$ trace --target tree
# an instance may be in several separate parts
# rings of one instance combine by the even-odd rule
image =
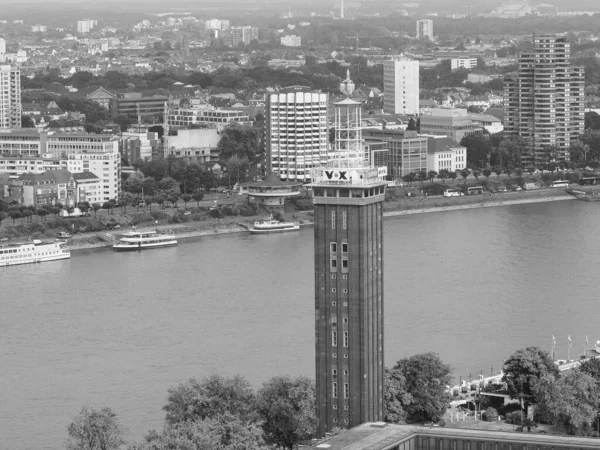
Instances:
[[[223,129],[221,133],[221,139],[217,146],[222,161],[228,161],[232,156],[236,156],[241,159],[247,158],[251,162],[255,162],[260,151],[259,134],[258,130],[252,127],[234,124]]]
[[[203,200],[204,195],[201,191],[197,191],[192,194],[193,199],[196,201],[197,205],[197,207],[199,206],[199,202],[202,200]]]
[[[137,171],[132,174],[127,178],[123,184],[124,189],[129,192],[138,194],[142,192],[143,187],[145,179],[143,173]]]
[[[549,374],[554,375],[558,374],[558,370],[549,353],[537,347],[529,347],[525,349],[521,349],[512,354],[505,362],[503,368],[503,380],[507,385],[507,389],[511,398],[520,398],[522,407],[524,401],[527,403],[535,403],[535,398],[533,394],[533,388],[542,376]]]
[[[101,210],[101,205],[98,203],[93,203],[92,206],[92,210],[93,208],[96,218],[97,216],[97,212],[100,208]]]
[[[438,175],[436,171],[430,170],[427,174],[427,178],[429,179],[431,184],[433,184],[433,181],[437,175]]]
[[[564,375],[547,373],[540,378],[532,388],[536,399],[538,413],[546,419],[550,419],[553,423],[565,426],[570,434],[576,434],[584,428],[589,428],[596,418],[599,399],[599,389],[596,380],[590,375],[579,370],[573,370]]]
[[[187,203],[192,199],[192,195],[186,194],[185,194],[181,196],[181,200],[182,199],[184,203],[184,207],[187,208]]]
[[[398,361],[392,370],[398,370],[405,379],[407,393],[411,395],[412,401],[405,408],[407,422],[435,422],[443,417],[449,404],[449,399],[446,394],[446,385],[450,384],[452,370],[450,366],[443,363],[437,354],[430,352],[416,355]]]
[[[179,199],[179,196],[176,194],[171,194],[168,199],[169,201],[175,209],[177,207],[177,203]]]
[[[461,172],[461,175],[464,181],[465,186],[466,184],[466,180],[469,175],[469,170],[465,169],[464,168]]]
[[[131,450],[246,450],[267,450],[271,448],[266,446],[262,437],[262,432],[259,425],[253,422],[245,421],[231,414],[227,413],[213,418],[209,418],[199,421],[190,421],[173,424],[167,424],[161,434],[154,431],[148,433],[141,445],[134,446]]]
[[[21,118],[21,127],[24,128],[35,128],[35,122],[32,117],[26,115],[22,115]]]
[[[467,162],[476,166],[480,166],[488,162],[488,157],[491,151],[491,144],[489,139],[487,139],[485,135],[477,133],[465,136],[461,141],[460,144],[467,148]]]
[[[384,421],[394,423],[404,423],[407,417],[406,408],[412,401],[412,396],[406,390],[406,381],[401,371],[397,369],[386,369],[384,375]]]
[[[584,115],[584,123],[585,123],[584,127],[587,131],[589,129],[596,130],[600,130],[600,115],[593,111],[589,111],[591,112],[585,112]]]
[[[579,161],[584,162],[587,160],[587,156],[590,151],[589,145],[585,143],[578,139],[571,143],[569,150],[570,156],[572,161]]]
[[[593,359],[589,359],[581,363],[581,364],[578,368],[578,370],[589,375],[594,378],[600,387],[600,359],[595,358]]]
[[[67,428],[68,436],[66,447],[69,450],[115,450],[125,443],[124,436],[127,430],[117,421],[117,415],[109,408],[105,407],[98,410],[90,407],[83,407],[79,414],[75,417],[71,423]]]
[[[10,212],[9,215],[13,221],[13,226],[15,223],[16,219],[23,217],[21,213],[17,211],[12,211],[14,212]]]
[[[262,427],[266,442],[288,450],[293,450],[298,443],[310,440],[315,434],[317,423],[315,405],[316,390],[314,381],[306,377],[298,377],[293,379],[289,376],[277,376],[264,383],[257,395],[258,412],[263,417]]]
[[[417,125],[415,119],[411,117],[407,125],[407,130],[417,130]]]
[[[201,180],[201,176],[204,170],[200,166],[196,164],[189,164],[185,169],[183,173],[182,181],[183,187],[183,192],[187,194],[191,193],[197,190],[202,187]]]
[[[483,175],[487,178],[489,178],[492,173],[492,170],[488,169],[484,169],[483,171]]]
[[[154,198],[150,196],[146,197],[144,201],[145,201],[146,206],[151,210],[151,206],[154,201]]]
[[[163,193],[167,195],[171,195],[175,194],[180,193],[179,184],[174,178],[166,177],[158,182],[157,186],[159,190]]]
[[[108,214],[112,214],[112,211],[115,205],[116,204],[112,201],[107,201],[102,204],[102,209],[106,209],[108,212]]]
[[[249,382],[239,374],[230,378],[214,373],[200,380],[192,379],[175,387],[168,388],[167,404],[162,408],[166,413],[166,422],[170,424],[201,420],[228,413],[235,415],[243,419],[253,418],[254,414],[255,396]]]
[[[0,212],[0,227],[2,222],[7,216],[6,213],[1,211]]]

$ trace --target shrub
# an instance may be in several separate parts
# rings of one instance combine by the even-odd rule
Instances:
[[[492,407],[488,407],[483,413],[482,416],[483,420],[490,422],[494,422],[498,420],[498,413],[496,409]]]
[[[525,417],[524,416],[520,410],[512,412],[510,412],[505,415],[505,419],[506,423],[517,425],[521,425]]]
[[[430,184],[428,185],[424,185],[423,188],[423,193],[429,195],[429,196],[436,195],[443,195],[444,190],[451,188],[447,185],[443,184]]]

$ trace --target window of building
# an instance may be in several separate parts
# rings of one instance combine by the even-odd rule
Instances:
[[[348,331],[344,331],[343,341],[343,345],[344,347],[348,347],[349,342],[349,338]]]
[[[344,358],[348,359],[346,358],[348,358],[348,354],[344,354]]]
[[[332,356],[333,358],[337,358],[337,353],[333,353]]]
[[[332,225],[332,229],[335,229],[335,225],[336,215],[335,211],[332,211],[331,215]]]
[[[333,409],[335,410],[339,409],[337,407],[337,405],[333,405]]]
[[[344,323],[348,323],[348,319],[346,316],[343,320]]]
[[[349,383],[344,383],[344,398],[349,398]]]
[[[348,253],[348,244],[349,243],[345,242],[343,243],[342,244],[342,254],[347,253]]]
[[[346,280],[347,280],[347,275],[343,275],[343,279]]]
[[[342,213],[343,224],[343,228],[344,230],[347,229],[347,213],[348,212],[344,211]]]
[[[338,396],[337,386],[337,382],[333,382],[333,390],[332,394],[333,398],[337,398]]]
[[[337,346],[337,331],[332,331],[332,346],[335,347]]]
[[[333,376],[337,376],[337,369],[333,369],[332,372]]]
[[[333,258],[331,259],[330,260],[330,271],[336,271],[337,269],[337,259]]]
[[[345,287],[343,290],[343,293],[348,293],[348,291]]]
[[[332,306],[336,306],[336,302],[334,300],[332,303]]]
[[[332,293],[336,293],[336,288],[332,288]]]
[[[334,274],[332,274],[332,279],[336,279],[336,275]]]
[[[331,243],[330,244],[330,253],[337,253],[337,243],[333,242]]]

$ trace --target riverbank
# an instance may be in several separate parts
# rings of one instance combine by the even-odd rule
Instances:
[[[386,202],[384,208],[384,217],[395,217],[408,215],[434,213],[468,209],[472,209],[557,201],[575,200],[575,197],[563,191],[558,192],[554,188],[534,191],[524,191],[484,196],[460,197],[456,198],[432,197],[425,199],[409,199],[393,202]],[[206,236],[248,232],[248,227],[234,218],[220,222],[208,224],[203,222],[154,227],[139,228],[140,231],[157,229],[161,231],[172,230],[180,241],[189,240]],[[71,239],[68,244],[70,250],[74,252],[112,247],[113,242],[107,241],[101,241],[95,236],[87,236]],[[302,220],[302,226],[309,226],[313,225],[307,212],[299,213]],[[105,235],[112,236],[117,240],[121,233],[105,233]]]

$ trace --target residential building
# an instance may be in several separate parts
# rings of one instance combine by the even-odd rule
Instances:
[[[474,83],[487,83],[493,80],[494,79],[502,79],[503,75],[499,74],[489,74],[472,72],[467,75],[467,81]]]
[[[529,162],[539,164],[553,160],[570,161],[569,149],[572,143],[584,130],[584,67],[571,65],[570,44],[566,37],[554,34],[536,33],[533,36],[533,51],[519,54],[519,64],[518,73],[509,74],[504,77],[504,126],[506,135],[517,135],[529,142],[531,153]]]
[[[326,164],[329,142],[328,119],[328,94],[311,91],[309,87],[299,86],[292,86],[277,94],[268,94],[265,112],[267,159],[267,172],[276,172],[282,180],[286,180],[306,182],[310,180],[310,169]]]
[[[6,43],[5,39],[0,38],[0,55],[2,55],[6,53]]]
[[[31,30],[33,32],[39,32],[43,33],[47,32],[47,26],[45,25],[32,25]]]
[[[0,86],[2,89],[2,95],[0,98],[0,128],[21,128],[21,87],[20,72],[18,69],[14,69],[9,65],[0,65]]]
[[[230,109],[218,109],[211,105],[207,104],[193,105],[176,108],[169,111],[167,118],[168,126],[183,127],[188,127],[192,125],[206,125],[212,128],[216,128],[220,130],[231,123],[248,124],[252,122],[248,116],[244,112]]]
[[[75,203],[75,184],[69,171],[65,170],[57,170],[41,173],[25,173],[21,175],[17,179],[10,182],[10,186],[11,196],[18,198],[21,205],[28,206],[39,206],[39,205],[60,203],[66,205]]]
[[[0,128],[0,155],[5,156],[15,155],[32,156],[37,156],[39,157],[45,153],[45,134],[41,134],[37,129],[28,128],[28,129],[7,129]]]
[[[287,35],[280,38],[280,42],[282,46],[291,47],[299,47],[302,45],[301,42],[301,37],[296,35]]]
[[[159,142],[158,133],[154,132],[129,130],[125,132],[122,132],[120,145],[121,149],[121,153],[127,160],[131,164],[138,161],[147,161],[152,160],[152,156],[156,153]]]
[[[80,172],[71,174],[75,184],[75,203],[85,202],[89,202],[90,204],[97,203],[101,204],[105,201],[103,191],[102,180],[95,174],[91,172]]]
[[[451,58],[451,70],[454,71],[461,69],[471,70],[477,67],[478,63],[477,58],[466,57],[468,58]]]
[[[427,162],[427,172],[434,171],[438,173],[442,170],[447,170],[453,172],[465,169],[467,162],[467,148],[460,145],[450,138],[442,136],[428,137]]]
[[[434,40],[433,27],[433,20],[431,19],[416,20],[416,38],[420,40],[428,39],[432,42]]]
[[[96,26],[97,26],[97,20],[88,19],[84,19],[77,22],[77,32],[85,34],[86,33],[90,33],[92,29]]]
[[[369,165],[361,138],[360,103],[347,98],[336,104],[335,139],[335,151],[331,152],[326,164],[311,170],[314,210],[315,295],[316,411],[318,420],[316,436],[321,437],[336,427],[347,428],[366,422],[383,420],[384,351],[383,226],[383,206],[386,183],[379,178],[378,169]],[[354,88],[348,77],[341,85],[342,92],[349,98]]]
[[[110,200],[118,200],[121,193],[121,156],[119,152],[119,139],[109,136],[101,136],[109,139],[105,141],[100,141],[95,135],[87,144],[81,143],[76,151],[67,153],[67,165],[69,172],[74,173],[87,172],[91,172],[100,178],[100,186],[96,196],[101,203]],[[66,145],[73,145],[69,141],[62,138]]]
[[[411,60],[403,56],[383,62],[384,80],[384,111],[393,114],[402,114],[417,115],[419,112],[419,61]]]
[[[233,47],[238,47],[240,44],[247,45],[253,40],[258,40],[258,28],[249,26],[240,26],[236,27],[230,27],[229,40],[230,40],[229,44]]]
[[[45,147],[42,154],[47,154],[54,158],[68,159],[71,154],[86,152],[103,153],[111,154],[116,150],[118,154],[118,138],[110,135],[98,134],[90,134],[83,132],[67,133],[69,132],[41,132]],[[72,172],[78,172],[78,170],[72,170],[68,169]]]
[[[413,424],[407,425],[394,424],[382,422],[372,422],[361,424],[347,431],[330,437],[311,446],[308,450],[317,450],[325,448],[329,450],[415,450],[444,449],[463,450],[482,449],[489,450],[493,449],[512,450],[536,449],[543,450],[590,450],[598,448],[598,439],[590,437],[570,436],[544,434],[538,433],[512,433],[504,431],[496,431],[472,428],[436,427],[418,426]]]
[[[42,173],[53,170],[67,170],[67,163],[66,159],[21,155],[9,156],[0,155],[0,173],[7,173],[15,177],[25,173]]]
[[[472,121],[466,109],[431,109],[428,114],[420,116],[420,130],[421,134],[440,136],[448,136],[456,142],[460,143],[465,136],[476,133],[483,133],[483,128]]]
[[[385,130],[370,129],[362,131],[365,138],[369,142],[373,141],[386,142],[388,151],[387,154],[387,160],[388,174],[394,179],[400,179],[404,176],[410,173],[416,173],[420,171],[427,170],[429,143],[429,137],[425,136],[419,135],[416,130]]]
[[[221,139],[221,135],[217,129],[211,128],[206,129],[181,129],[176,131],[177,135],[165,137],[165,157],[173,156],[195,162],[203,163],[211,161],[211,154],[216,148]]]
[[[228,29],[230,25],[230,21],[228,20],[211,19],[205,21],[205,29],[208,30],[214,30],[223,31]]]

